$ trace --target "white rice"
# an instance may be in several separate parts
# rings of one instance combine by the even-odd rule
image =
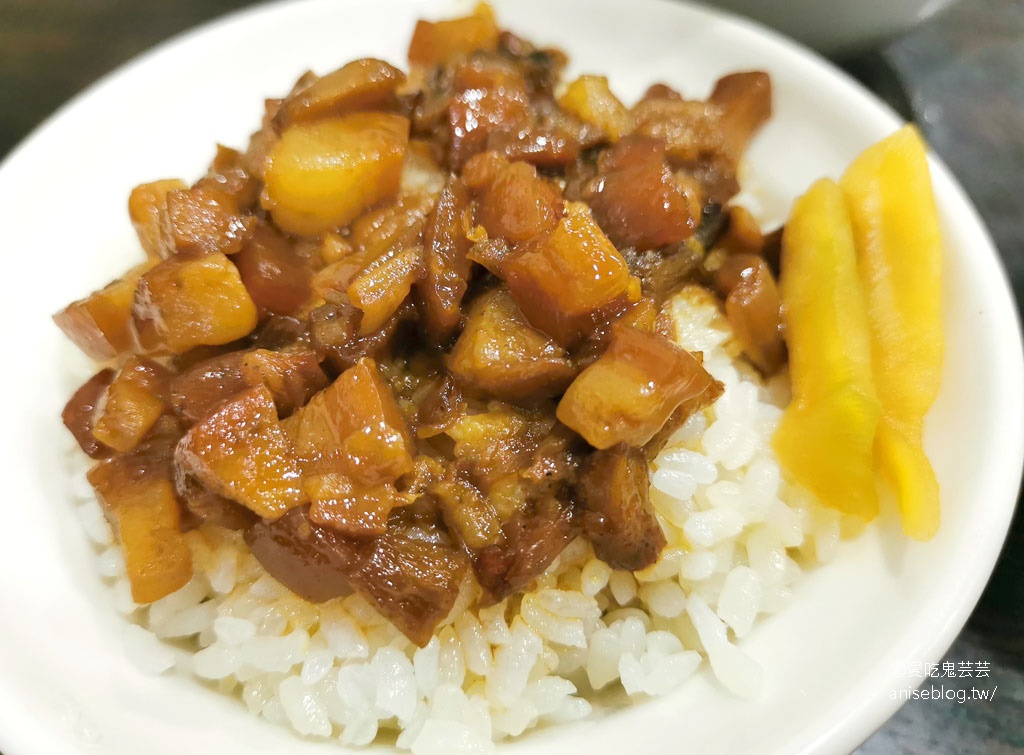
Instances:
[[[424,649],[415,647],[356,594],[316,606],[298,598],[267,575],[236,533],[213,529],[188,534],[195,561],[194,580],[177,592],[147,607],[132,603],[123,558],[84,477],[86,458],[77,452],[74,488],[83,529],[98,548],[97,569],[114,590],[115,606],[133,621],[124,634],[125,653],[146,672],[189,674],[241,699],[251,712],[311,738],[334,738],[347,745],[367,745],[383,730],[398,730],[397,746],[419,755],[491,752],[495,742],[538,726],[585,718],[597,704],[595,692],[619,686],[630,698],[670,694],[704,667],[731,693],[753,699],[760,693],[761,669],[736,641],[750,633],[760,617],[783,609],[804,566],[830,558],[839,543],[840,517],[785,481],[769,443],[788,396],[785,377],[766,385],[737,356],[727,325],[709,293],[690,288],[672,302],[681,346],[704,353],[704,366],[726,386],[720,400],[679,429],[653,464],[651,498],[669,541],[658,563],[637,574],[612,570],[597,558],[583,537],[572,543],[526,595],[489,608],[457,611]]]

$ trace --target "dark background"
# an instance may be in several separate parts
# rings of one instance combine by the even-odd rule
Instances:
[[[979,209],[994,236],[1013,283],[1019,307],[1024,298],[1024,3],[1020,0],[965,0],[909,33],[879,48],[838,62],[907,117],[917,121],[934,148],[951,167]],[[245,0],[0,0],[0,157],[4,156],[38,123],[79,90],[138,53],[184,29],[249,4]],[[967,625],[943,661],[990,663],[990,678],[983,681],[969,678],[942,679],[944,686],[998,688],[993,702],[911,701],[857,751],[862,755],[912,754],[917,755],[1009,755],[1024,751],[1024,519],[1019,506],[1012,530],[992,579]]]

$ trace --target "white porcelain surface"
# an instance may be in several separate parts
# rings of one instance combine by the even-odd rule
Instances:
[[[104,283],[140,257],[126,211],[127,192],[140,181],[172,176],[197,177],[213,154],[214,141],[240,146],[259,121],[263,96],[282,94],[307,67],[323,73],[352,58],[371,54],[401,63],[415,17],[439,17],[467,7],[428,0],[311,0],[256,8],[184,36],[143,57],[74,100],[0,166],[0,210],[5,273],[3,298],[5,415],[0,439],[6,492],[0,535],[0,745],[4,755],[240,753],[338,753],[334,744],[308,742],[249,716],[242,705],[184,678],[144,676],[127,661],[120,644],[123,625],[94,569],[93,554],[70,508],[59,413],[66,396],[62,362],[68,351],[48,316],[69,301]],[[909,683],[890,674],[892,663],[937,660],[964,623],[991,570],[1013,511],[1022,457],[1022,363],[1019,326],[995,251],[975,212],[942,164],[932,164],[947,245],[945,307],[948,348],[942,393],[927,422],[927,446],[942,485],[944,525],[932,543],[910,543],[874,528],[800,583],[789,610],[763,623],[743,645],[764,664],[765,688],[758,701],[735,700],[704,677],[672,697],[601,715],[584,723],[536,732],[502,749],[512,753],[669,753],[839,753],[851,750],[897,709],[891,694]],[[705,10],[651,0],[506,0],[495,3],[505,26],[571,53],[574,71],[607,72],[620,95],[632,99],[657,79],[703,97],[716,77],[734,69],[764,68],[773,76],[778,113],[750,150],[747,188],[761,200],[766,221],[783,219],[790,200],[821,175],[836,175],[859,150],[898,127],[896,118],[861,88],[791,43]]]

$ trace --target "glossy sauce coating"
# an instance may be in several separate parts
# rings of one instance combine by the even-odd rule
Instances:
[[[665,541],[648,496],[648,459],[685,417],[713,402],[722,390],[699,360],[667,339],[659,312],[666,299],[685,282],[720,287],[731,317],[747,324],[747,353],[765,372],[779,366],[769,327],[773,270],[758,257],[760,232],[720,209],[735,189],[736,161],[766,114],[767,77],[753,72],[723,79],[710,100],[692,100],[661,85],[631,107],[618,100],[601,77],[583,77],[556,99],[565,56],[500,30],[487,8],[465,18],[417,25],[410,48],[408,74],[386,61],[362,58],[324,76],[305,74],[286,97],[268,100],[264,121],[244,152],[220,147],[207,175],[192,185],[165,179],[142,185],[131,196],[130,213],[148,262],[55,316],[57,322],[88,354],[116,365],[88,381],[68,405],[63,419],[87,453],[103,460],[91,478],[121,527],[137,600],[157,600],[181,582],[188,560],[179,531],[194,527],[239,527],[256,557],[280,583],[313,602],[358,592],[416,644],[426,644],[470,573],[484,602],[496,602],[529,587],[574,537],[589,537],[598,555],[616,568],[640,569],[655,562]],[[159,504],[115,493],[118,484],[138,479]],[[164,545],[175,555],[165,564],[156,555]]]

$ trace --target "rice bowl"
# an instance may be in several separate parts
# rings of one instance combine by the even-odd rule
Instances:
[[[828,585],[830,580],[843,584],[844,589],[863,580],[869,580],[873,577],[882,580],[882,589],[872,591],[875,597],[871,598],[861,594],[855,589],[849,590],[847,594],[847,600],[842,604],[851,606],[851,610],[855,612],[863,611],[865,607],[870,605],[877,600],[878,605],[897,612],[895,616],[909,616],[916,612],[912,610],[913,606],[908,605],[903,609],[912,612],[905,614],[899,613],[899,608],[886,602],[886,595],[897,596],[901,594],[898,584],[918,585],[925,584],[930,584],[930,577],[926,576],[934,565],[929,566],[923,565],[919,567],[924,571],[915,571],[912,566],[904,566],[898,579],[891,576],[886,577],[887,567],[876,542],[868,542],[862,544],[858,542],[852,549],[847,549],[836,562],[825,569],[820,570],[798,589],[791,608],[796,609],[806,602],[819,608],[824,605],[828,605],[827,598],[825,603],[820,602],[823,598],[823,592],[829,593]],[[802,626],[815,626],[819,630],[814,634],[823,638],[836,638],[837,643],[842,636],[842,627],[834,626],[845,622],[838,620],[840,616],[833,616],[831,623],[828,616],[818,616],[815,610],[816,617],[808,621],[809,617],[805,614],[799,618],[794,618],[792,624],[782,625],[773,621],[767,625],[758,629],[750,638],[750,643],[744,643],[744,649],[755,655],[771,660],[767,661],[765,669],[765,687],[759,699],[778,700],[780,693],[779,687],[787,672],[782,670],[795,659],[792,655],[787,656],[786,651],[787,644],[784,640],[780,645],[782,652],[778,652],[779,646],[766,653],[759,652],[758,647],[766,643],[771,644],[771,638],[779,639],[779,632],[784,630],[786,626],[794,627],[799,626],[801,621],[805,622]],[[882,647],[888,647],[888,641],[881,638],[866,637],[862,643],[853,643],[850,647],[856,648],[850,655],[849,664],[857,668],[847,667],[845,672],[848,676],[844,677],[840,672],[835,683],[840,686],[849,682],[854,678],[860,678],[869,676],[865,670],[869,662],[876,668],[885,668],[884,664],[891,658],[893,653],[906,653],[927,652],[929,657],[933,657],[936,652],[942,649],[938,646],[947,641],[957,627],[958,618],[946,619],[944,632],[921,632],[912,624],[907,625],[907,630],[916,640],[910,639],[912,646],[905,646],[901,649],[898,645],[893,647],[887,655],[881,652]],[[553,730],[528,741],[523,746],[545,747],[550,743],[553,747],[560,737],[569,736],[580,736],[584,731],[593,732],[583,736],[592,736],[603,741],[609,747],[613,746],[616,740],[614,732],[609,733],[609,727],[615,725],[617,721],[631,720],[635,722],[638,717],[643,718],[649,716],[659,718],[664,707],[660,707],[653,705],[643,706],[628,713],[621,713],[593,724],[589,729],[578,728],[572,729],[567,729],[565,734],[560,734]],[[864,106],[869,114],[865,116],[866,124],[863,128],[865,133],[873,131],[880,132],[888,129],[891,123],[885,115],[871,108],[875,107],[864,103],[859,99],[861,95],[844,89],[845,83],[836,84],[825,73],[818,73],[816,68],[808,77],[821,76],[836,87],[828,91],[831,93],[819,93],[818,96],[852,97],[854,102]],[[1001,504],[997,507],[994,502],[992,505],[997,509],[986,515],[987,509],[983,508],[980,512],[976,511],[968,526],[966,519],[961,521],[968,532],[982,532],[989,529],[989,534],[983,536],[986,543],[992,539],[991,531],[993,527],[1000,533],[1005,529],[1005,523],[1008,517],[1009,510]],[[941,422],[943,416],[954,417],[954,408],[950,403],[962,403],[962,395],[958,393],[956,401],[950,397],[950,392],[964,388],[964,383],[959,381],[954,373],[952,379],[948,373],[945,383],[947,387],[940,401],[940,405],[937,411],[938,417],[937,422]],[[1012,379],[1015,374],[1019,374],[1019,354],[1012,349],[1002,351],[999,358],[1008,360],[1006,368],[995,368],[984,371],[988,374],[996,376],[992,379]],[[190,714],[189,719],[195,723],[197,729],[202,729],[208,727],[203,721],[212,722],[221,716],[232,716],[236,714],[228,712],[233,708],[226,708],[219,703],[212,703],[208,695],[201,698],[200,708],[208,704],[214,706],[218,711],[217,718],[193,709],[194,717]],[[1008,470],[1001,479],[1011,487],[1016,483],[1015,477],[1017,470],[1015,465],[1019,459],[1019,452],[1016,456],[1012,455],[1019,450],[1019,437],[1013,436],[1012,440],[1005,446],[1006,452],[1009,456]],[[814,738],[813,732],[803,727],[806,722],[793,721],[790,724],[778,727],[785,732],[805,731],[803,745],[800,738],[787,740],[787,746],[781,746],[783,750],[795,750],[799,746],[811,746],[808,737]],[[749,705],[727,700],[723,701],[718,693],[712,693],[708,698],[715,700],[714,706],[721,705],[720,711],[733,710],[739,705],[746,715],[751,716],[755,722],[760,716],[767,715],[767,708],[752,711]],[[826,155],[823,159],[804,166],[797,166],[794,172],[798,173],[802,170],[806,174],[816,175],[821,172],[828,172],[830,165],[834,168],[839,162],[839,158]],[[939,463],[940,469],[953,470],[951,465],[940,463],[945,459],[951,458],[947,455],[953,453],[960,444],[952,441],[946,441],[947,444],[952,443],[952,445],[943,446],[943,439],[940,435],[937,442],[937,449],[933,449],[934,457]],[[942,172],[938,171],[937,181],[939,192],[940,202],[944,208],[948,206],[950,202],[957,202],[956,194],[945,181]],[[510,26],[520,27],[530,30],[530,19],[518,16],[516,10],[499,7],[499,11]],[[752,158],[751,172],[752,176],[770,176],[773,180],[780,175],[779,171],[766,166],[758,167],[758,154]],[[963,339],[965,326],[963,320],[955,319],[950,325],[951,343],[959,343],[963,348],[964,342],[955,340],[959,337]],[[804,682],[797,682],[798,687],[805,690],[812,689],[815,683],[821,684],[820,674],[814,672],[810,669],[806,669],[807,673],[803,676]],[[601,67],[601,60],[587,62],[580,57],[586,53],[577,52],[570,45],[570,50],[573,54],[573,58],[581,67]],[[106,727],[101,727],[103,734],[103,743],[115,742],[123,735]],[[954,233],[948,234],[952,240],[951,246],[955,249],[963,248],[960,243],[964,238],[958,234],[965,231],[958,226],[954,226]],[[781,56],[781,63],[784,68],[789,55],[794,54],[786,48],[778,48],[768,45],[774,54]],[[955,298],[946,312],[975,311],[962,306],[966,302]],[[869,694],[859,698],[859,705],[879,706],[878,695],[873,696]],[[779,121],[786,119],[786,110],[787,96],[793,92],[784,90],[781,100]],[[665,605],[662,610],[669,613],[676,609],[671,606],[671,598],[661,594],[661,598],[653,598],[655,605],[664,600]],[[837,153],[843,153],[847,155],[858,148],[863,142],[846,146],[839,146],[834,148]],[[76,536],[68,532],[68,538],[70,542],[78,542],[77,551],[79,556],[87,555],[86,550],[82,545],[81,540],[75,540]],[[959,483],[955,480],[944,479],[945,490],[958,491],[958,485],[967,484],[967,482]],[[705,718],[699,706],[694,709],[694,720],[710,721],[714,719],[714,714],[709,718]],[[706,685],[702,686],[699,685],[685,696],[692,697],[703,695],[706,691]],[[976,346],[980,351],[979,359],[995,358],[994,351],[990,353],[981,346]],[[106,561],[106,568],[111,573],[116,573],[117,567],[116,560],[110,557]],[[852,744],[852,739],[848,739],[835,742],[833,749],[841,749]],[[1004,309],[991,316],[999,316],[1006,322],[1012,321],[1012,315],[1007,314],[1008,310]],[[804,656],[808,665],[813,663],[820,664],[825,662],[820,656],[816,661],[813,655],[809,654]],[[950,294],[959,297],[970,296],[972,289],[966,285],[964,290]],[[653,76],[648,70],[637,73],[637,78],[645,81]],[[684,465],[688,462],[692,464],[698,463],[692,458],[688,458],[684,455],[680,455],[678,462]],[[1006,493],[994,493],[989,497],[994,501],[1003,501]],[[974,596],[980,587],[980,580],[984,575],[975,578],[970,584],[974,585]],[[765,204],[769,213],[771,209],[771,192],[766,192]],[[197,135],[197,143],[205,145],[205,140],[209,137],[208,133]],[[962,271],[964,280],[972,280],[971,275],[981,275],[977,272]],[[161,171],[162,169],[148,165],[145,171],[146,175]],[[869,565],[867,569],[858,569],[852,565],[859,563],[859,559],[863,561],[859,564],[864,567],[864,562],[873,563],[874,567]],[[981,267],[993,265],[993,260],[987,258],[980,263],[973,263]],[[88,710],[96,707],[87,700],[78,702]],[[759,148],[758,153],[763,160],[765,152],[770,153],[771,147],[767,146],[763,149]],[[970,591],[969,586],[961,584],[961,599]],[[17,752],[17,744],[8,744],[5,740],[3,744],[5,748]],[[271,737],[264,727],[258,729],[260,737]],[[660,6],[651,5],[651,13],[665,12]],[[950,519],[955,522],[958,510],[953,506],[950,515]],[[1012,391],[1005,391],[1001,393],[1019,400],[1019,396]],[[1000,300],[988,302],[988,307],[998,309]],[[734,739],[729,743],[734,747],[741,747],[741,740]],[[69,285],[64,292],[60,292],[60,296],[55,296],[54,301],[62,297],[66,298],[65,294],[71,289]],[[913,565],[916,557],[912,554],[907,557],[907,564]],[[969,487],[963,489],[974,489],[985,490],[975,482]],[[649,684],[656,684],[650,680],[641,678],[640,685]],[[726,732],[726,736],[742,737],[742,733],[734,732],[730,733]],[[620,590],[627,591],[632,588],[627,584],[619,585]],[[16,157],[7,167],[12,169],[17,167]],[[950,264],[951,269],[956,270],[958,264],[955,258]],[[749,35],[754,33],[742,30],[729,32]],[[755,731],[759,731],[762,736],[767,729],[754,726]],[[707,536],[713,540],[716,531],[712,528]],[[966,213],[963,217],[972,218],[969,209],[960,211]],[[961,432],[967,433],[971,432],[971,425],[967,425]],[[858,689],[854,686],[849,694],[856,696]],[[879,716],[885,713],[876,711],[874,722],[877,722]],[[812,134],[819,134],[816,138],[821,139],[820,132],[816,129],[812,129]],[[861,576],[856,579],[852,578],[853,573],[860,571]],[[676,648],[663,647],[670,655]],[[544,39],[543,32],[534,32],[535,36]],[[991,416],[980,411],[973,416]],[[94,582],[90,590],[95,596],[96,586]],[[695,17],[706,21],[707,17],[699,14]],[[934,445],[936,444],[934,432],[930,439]],[[723,68],[734,64],[730,61],[723,64]],[[787,612],[787,619],[798,614]],[[145,688],[148,683],[144,681],[137,682]],[[809,653],[813,653],[813,648],[802,648]],[[127,670],[122,672],[132,676],[134,672]],[[624,723],[621,727],[628,729],[633,727]],[[800,176],[792,179],[793,183],[798,183]],[[963,499],[954,494],[953,499],[958,501]],[[739,624],[742,619],[738,616],[733,616]],[[112,652],[116,654],[121,653],[120,649],[116,648]],[[836,699],[825,694],[825,698],[835,701]],[[299,8],[313,8],[313,6],[295,6]],[[886,592],[885,584],[889,584],[890,592]],[[782,197],[786,194],[784,186],[781,190]],[[93,609],[84,609],[88,616]],[[117,667],[117,661],[111,661],[113,667]],[[86,716],[90,718],[95,717],[95,712]],[[960,609],[961,615],[966,611],[966,607]],[[261,82],[257,82],[256,86],[266,86]],[[991,312],[991,309],[983,308],[983,312]],[[249,18],[259,19],[259,15],[254,15]],[[1020,413],[1008,412],[1008,414],[1015,416]],[[858,633],[854,632],[849,638],[856,637]],[[976,468],[980,470],[985,468],[979,464]],[[862,607],[857,610],[858,600],[863,601],[858,604]],[[993,543],[991,547],[995,549],[998,543]],[[718,730],[718,736],[722,735],[724,731]],[[681,660],[678,665],[683,665],[685,661]],[[519,11],[519,13],[526,15],[526,11]],[[746,64],[745,60],[736,64]],[[955,586],[959,583],[955,582],[949,583]],[[75,604],[73,597],[70,606]],[[949,475],[952,471],[946,471],[945,474]],[[59,519],[59,515],[53,514],[54,517]],[[670,474],[662,477],[671,478]],[[973,601],[973,594],[968,601]],[[948,600],[955,600],[951,595]],[[69,673],[75,674],[73,668]],[[93,277],[101,278],[102,274]],[[949,531],[948,525],[944,533]],[[899,620],[895,623],[900,624],[902,620]],[[106,643],[99,641],[101,646]],[[991,555],[994,559],[994,549]],[[959,620],[964,617],[959,614]],[[75,689],[74,684],[69,689]],[[857,737],[858,733],[850,736]],[[918,560],[923,557],[917,555]],[[52,563],[59,563],[56,559]],[[241,631],[237,625],[235,629]],[[726,745],[723,749],[730,749]],[[976,428],[975,433],[981,430]],[[701,736],[698,730],[697,737]],[[671,707],[675,708],[676,702]],[[764,136],[768,137],[768,131]],[[819,665],[819,669],[825,667]],[[102,714],[98,718],[103,719]],[[786,721],[785,716],[781,720]],[[691,529],[697,526],[692,525]],[[676,482],[680,482],[677,477]],[[1009,480],[1009,484],[1004,481]],[[188,693],[183,693],[188,697]],[[886,708],[886,704],[881,707]],[[230,633],[230,629],[226,630]],[[766,718],[762,720],[770,720]]]

